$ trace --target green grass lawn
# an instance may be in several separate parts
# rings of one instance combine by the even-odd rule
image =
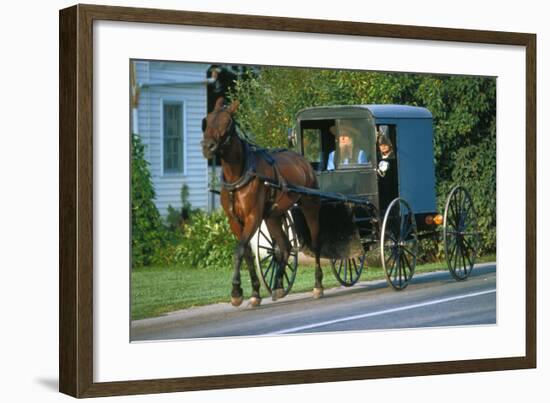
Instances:
[[[170,267],[149,267],[137,268],[132,271],[131,282],[131,311],[133,320],[158,316],[173,311],[201,305],[230,301],[232,270],[207,270],[199,268],[186,268],[178,266]],[[299,266],[298,271],[291,293],[312,291],[314,283],[314,266]],[[328,263],[323,263],[323,270],[324,275],[323,282],[324,288],[329,288],[339,286]],[[381,268],[372,266],[362,272],[360,281],[379,279],[385,278]],[[245,299],[249,299],[251,292],[250,281],[247,268],[244,264],[241,273],[242,286]],[[445,261],[417,266],[415,273],[427,272],[446,269]],[[495,255],[478,258],[478,262],[495,260]],[[267,292],[262,288],[262,298],[268,297]]]

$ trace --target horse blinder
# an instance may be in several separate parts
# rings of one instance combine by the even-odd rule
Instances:
[[[200,142],[203,149],[203,155],[207,158],[211,158],[215,155],[219,156],[222,151],[229,145],[231,138],[235,132],[235,123],[232,118],[228,126],[224,131],[222,136],[218,139],[210,138],[204,139]],[[206,118],[202,122],[203,129],[203,133],[205,133],[207,127]]]

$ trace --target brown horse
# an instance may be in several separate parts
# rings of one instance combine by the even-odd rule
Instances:
[[[309,228],[312,242],[312,248],[316,256],[315,285],[313,292],[314,298],[323,296],[322,275],[320,264],[320,248],[318,244],[320,200],[316,197],[302,196],[286,191],[287,184],[313,188],[318,187],[315,173],[308,161],[293,151],[283,151],[269,154],[257,150],[237,134],[233,116],[240,104],[236,100],[229,106],[223,106],[223,98],[219,98],[213,111],[209,113],[203,122],[203,139],[201,143],[204,157],[210,159],[216,155],[221,158],[223,174],[221,196],[221,204],[228,218],[232,231],[239,241],[234,254],[234,272],[232,282],[231,304],[238,307],[243,301],[240,273],[243,257],[247,263],[252,285],[251,307],[262,303],[259,291],[260,283],[254,268],[252,251],[249,243],[264,219],[275,246],[275,258],[277,262],[272,298],[276,300],[284,295],[281,278],[290,254],[291,245],[282,229],[282,222],[285,212],[296,203],[300,205]],[[279,190],[265,185],[266,180],[281,185]]]

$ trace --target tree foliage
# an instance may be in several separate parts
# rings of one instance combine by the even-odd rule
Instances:
[[[132,161],[131,178],[132,238],[132,267],[144,266],[153,263],[158,254],[160,249],[164,246],[166,238],[166,231],[159,213],[154,203],[155,193],[149,169],[149,165],[144,156],[144,152],[145,148],[139,136],[133,134],[131,148]]]
[[[447,194],[454,184],[463,184],[472,195],[479,217],[480,228],[483,234],[483,252],[494,252],[496,245],[496,83],[495,78],[398,73],[388,73],[297,68],[263,68],[255,75],[237,81],[230,97],[241,102],[237,118],[242,128],[251,135],[257,143],[267,147],[280,147],[286,145],[286,130],[294,125],[295,114],[303,108],[315,106],[363,104],[403,104],[427,107],[434,116],[434,150],[438,203],[441,212]]]

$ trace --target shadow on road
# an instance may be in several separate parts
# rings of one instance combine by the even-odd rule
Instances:
[[[406,293],[408,290],[429,285],[434,286],[436,282],[442,285],[458,283],[447,270],[438,270],[440,271],[418,274],[415,275],[409,284],[408,287],[400,291],[393,291],[385,279],[360,282],[351,287],[340,287],[325,289],[324,297],[315,301],[312,297],[312,292],[291,293],[284,298],[273,302],[269,297],[265,298],[260,306],[253,308],[254,311],[260,311],[274,308],[275,307],[283,307],[306,301],[323,303],[322,301],[330,300],[344,295],[349,296],[366,293],[370,296],[389,291],[399,293]],[[480,277],[496,271],[496,263],[484,263],[475,267],[470,274],[469,279]],[[234,311],[236,312],[245,309],[252,310],[252,308],[244,306]],[[465,282],[469,281],[466,278]]]

